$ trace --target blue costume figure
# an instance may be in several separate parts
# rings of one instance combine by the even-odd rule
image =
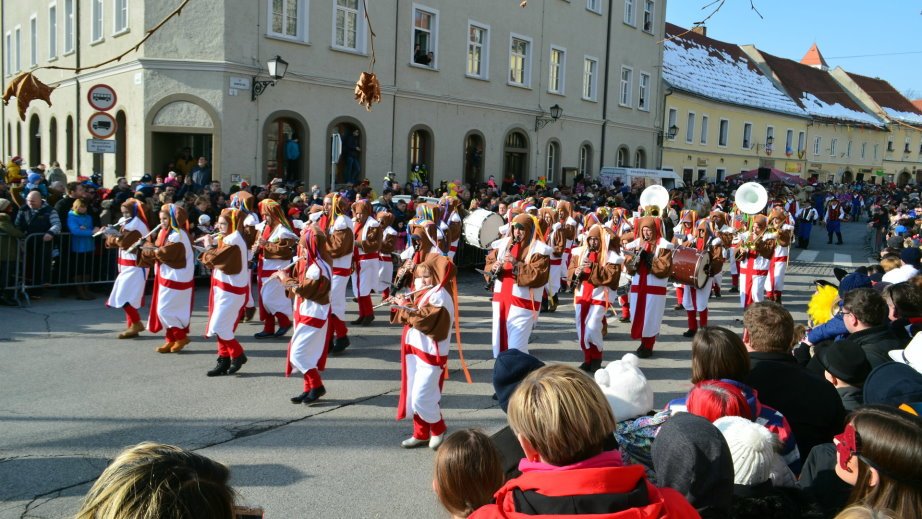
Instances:
[[[813,226],[819,218],[817,210],[813,208],[810,201],[806,199],[797,217],[797,228],[798,248],[805,249],[809,248],[809,243]]]
[[[841,231],[841,220],[844,215],[843,209],[838,199],[832,199],[827,203],[824,219],[828,236],[828,244],[832,244],[833,234],[835,234],[837,239],[837,244],[841,245],[843,243]]]

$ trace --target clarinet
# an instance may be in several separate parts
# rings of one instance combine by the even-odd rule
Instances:
[[[413,256],[405,261],[398,269],[391,287],[391,293],[395,293],[400,290],[408,286],[411,279],[411,275],[414,270],[416,265],[413,261]]]
[[[497,260],[489,274],[489,276],[484,286],[484,290],[492,292],[494,289],[495,283],[499,278],[505,256],[508,252],[513,242],[511,238],[501,256],[497,254]]]

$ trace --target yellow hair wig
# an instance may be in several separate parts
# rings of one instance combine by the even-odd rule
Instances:
[[[818,286],[816,291],[809,301],[807,312],[814,327],[828,322],[832,317],[839,301],[838,288],[834,286],[823,285],[825,286]]]

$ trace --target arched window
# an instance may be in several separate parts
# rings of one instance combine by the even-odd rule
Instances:
[[[127,168],[127,119],[124,111],[118,111],[116,115],[116,133],[115,137],[117,142],[115,157],[115,173],[116,177],[125,177]]]
[[[617,161],[616,163],[618,167],[629,167],[628,160],[629,155],[629,151],[627,147],[623,146],[618,148],[617,155]]]
[[[28,136],[29,148],[29,165],[37,165],[43,162],[41,153],[42,149],[41,142],[42,137],[39,117],[37,114],[33,114],[30,119]]]
[[[6,145],[7,149],[5,154],[12,157],[18,153],[13,151],[12,138],[12,126],[8,122],[6,131],[7,141]]]
[[[432,154],[433,150],[432,133],[426,127],[417,127],[411,130],[409,138],[409,180],[422,182],[431,186],[433,182]]]
[[[548,183],[556,183],[560,164],[560,145],[555,141],[549,141],[547,147],[545,171],[545,178]]]
[[[74,158],[74,124],[72,116],[68,116],[66,122],[65,134],[66,142],[66,152],[65,169],[69,170],[73,170],[74,168],[73,162]]]
[[[639,168],[646,168],[646,158],[645,151],[639,147],[635,152],[634,159],[634,167]]]
[[[519,184],[526,180],[527,176],[528,157],[529,151],[528,141],[525,133],[520,130],[513,130],[508,133],[504,142],[504,177],[512,175]]]
[[[16,133],[17,140],[16,141],[16,150],[13,154],[19,155],[23,155],[22,144],[22,124],[19,122],[17,122]]]
[[[464,182],[472,186],[476,184],[484,181],[483,174],[483,168],[485,145],[484,138],[480,133],[471,131],[466,137],[464,143]]]
[[[591,162],[592,158],[592,149],[590,144],[584,144],[580,146],[579,153],[579,159],[578,166],[579,174],[585,177],[591,174],[592,166]]]
[[[49,160],[53,162],[58,160],[58,146],[57,123],[56,118],[52,117],[49,122]]]

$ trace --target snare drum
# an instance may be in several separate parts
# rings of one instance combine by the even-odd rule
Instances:
[[[489,249],[491,244],[500,237],[500,229],[505,223],[499,214],[480,208],[472,212],[463,220],[462,227],[466,243],[484,249]]]
[[[694,248],[680,247],[673,251],[672,261],[673,265],[669,280],[691,286],[700,289],[704,287],[709,276],[710,258],[707,252],[700,252]]]

